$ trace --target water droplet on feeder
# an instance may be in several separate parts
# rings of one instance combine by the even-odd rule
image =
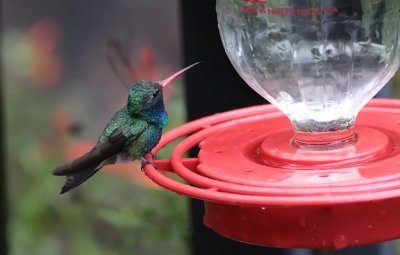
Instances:
[[[368,225],[368,229],[370,230],[374,228],[373,227],[372,225]]]
[[[214,153],[223,153],[223,150],[215,150]]]
[[[388,213],[386,209],[381,209],[379,214],[381,218],[382,217],[383,218],[387,216]]]
[[[261,207],[261,210],[266,210],[266,207]]]
[[[240,221],[245,222],[247,221],[247,217],[246,217],[242,215],[240,217]]]
[[[349,244],[347,239],[346,236],[342,235],[339,235],[338,237],[334,239],[333,244],[336,249],[342,249],[348,246],[348,244]]]
[[[200,149],[204,144],[206,142],[204,140],[200,142],[199,143],[198,145]]]
[[[299,225],[301,228],[305,228],[307,226],[307,222],[306,219],[301,219],[299,223]]]

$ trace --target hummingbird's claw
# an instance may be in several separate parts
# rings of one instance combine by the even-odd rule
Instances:
[[[151,164],[155,169],[159,169],[158,168],[153,162],[149,161],[142,157],[141,160],[141,171],[144,171],[144,167],[149,164]],[[152,156],[154,159],[153,155]]]

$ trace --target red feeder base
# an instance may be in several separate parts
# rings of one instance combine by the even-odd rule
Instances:
[[[146,166],[145,171],[148,177],[160,185],[179,194],[203,200],[206,206],[205,224],[226,237],[251,244],[280,247],[317,248],[341,248],[393,239],[400,237],[400,128],[400,100],[372,100],[360,113],[356,122],[355,131],[358,141],[353,145],[326,151],[313,151],[297,149],[289,143],[293,132],[287,118],[272,105],[246,108],[219,114],[191,122],[165,134],[153,153],[180,137],[190,135],[177,145],[171,156],[171,161],[157,162],[160,169],[174,172],[191,185],[176,181],[150,165]],[[198,145],[200,150],[198,159],[183,159],[184,153]]]

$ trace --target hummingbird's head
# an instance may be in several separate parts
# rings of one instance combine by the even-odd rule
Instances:
[[[130,88],[129,93],[127,105],[128,110],[130,115],[135,116],[142,116],[143,114],[163,106],[163,87],[160,83],[152,81],[146,81],[142,80],[144,81],[139,81],[134,85]]]
[[[145,115],[151,119],[156,115],[164,112],[163,95],[163,88],[165,87],[187,70],[200,63],[197,62],[179,71],[168,77],[168,78],[158,82],[150,81],[139,81],[134,85],[130,88],[129,92],[127,108],[130,115],[135,116],[141,117]]]

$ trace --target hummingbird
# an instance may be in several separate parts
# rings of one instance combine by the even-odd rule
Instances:
[[[53,174],[57,176],[66,176],[66,181],[60,192],[62,194],[80,185],[100,170],[103,166],[116,163],[137,160],[141,161],[141,170],[146,164],[151,164],[155,167],[154,163],[145,159],[144,155],[148,153],[158,144],[162,134],[162,130],[166,125],[168,120],[168,116],[164,106],[163,95],[163,89],[174,80],[187,70],[201,62],[197,62],[179,71],[162,81],[150,81],[144,80],[136,82],[129,90],[127,104],[114,115],[105,127],[94,148],[82,156],[65,165],[57,167],[53,170]]]

